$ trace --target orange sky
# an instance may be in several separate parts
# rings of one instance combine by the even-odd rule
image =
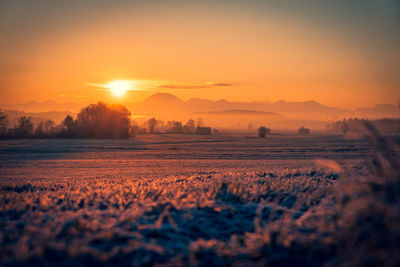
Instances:
[[[91,6],[77,6],[72,10],[53,7],[50,1],[42,1],[41,9],[28,3],[16,5],[2,3],[9,15],[0,20],[3,42],[0,46],[0,104],[20,103],[32,100],[42,101],[52,99],[62,102],[84,102],[101,100],[116,102],[137,102],[158,91],[170,92],[184,99],[194,97],[240,101],[276,101],[280,99],[291,101],[315,100],[327,105],[350,108],[385,103],[397,104],[400,99],[399,50],[395,48],[400,44],[394,30],[391,39],[384,40],[379,37],[380,28],[373,32],[360,32],[354,21],[349,21],[349,28],[344,23],[336,23],[336,16],[321,24],[321,16],[312,16],[284,7],[244,6],[243,2],[235,4],[222,1],[218,4],[190,4],[158,2],[145,5],[133,5],[121,4],[110,6],[103,3],[93,10]],[[104,84],[115,79],[147,81],[137,86],[138,91],[130,91],[124,98],[116,99],[108,92],[95,87],[90,84]],[[395,18],[380,26],[387,30],[397,22],[396,13],[389,13]],[[228,84],[231,86],[197,86],[212,82]],[[388,6],[383,6],[379,14],[393,10]],[[173,89],[166,85],[174,85]]]

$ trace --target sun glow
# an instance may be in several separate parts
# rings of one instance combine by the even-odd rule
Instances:
[[[114,81],[109,82],[106,87],[110,90],[111,94],[116,97],[123,97],[126,93],[127,91],[132,90],[132,88],[133,86],[131,81],[118,80],[114,80]]]

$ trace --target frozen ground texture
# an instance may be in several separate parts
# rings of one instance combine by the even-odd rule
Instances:
[[[371,145],[361,140],[345,140],[340,137],[317,136],[301,138],[278,136],[266,140],[237,137],[193,137],[164,136],[144,136],[132,141],[88,140],[35,140],[1,141],[0,146],[1,171],[0,176],[0,265],[115,265],[208,266],[323,265],[368,265],[395,266],[400,263],[400,234],[399,179],[398,156],[393,156],[394,140],[390,144],[382,143],[379,134],[371,139]]]

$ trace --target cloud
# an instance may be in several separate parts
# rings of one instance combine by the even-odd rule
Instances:
[[[233,86],[233,84],[229,83],[220,83],[208,82],[210,83],[206,83],[212,86],[221,87],[226,87]]]
[[[149,80],[142,80],[137,79],[133,80],[123,80],[134,84],[132,91],[149,91],[172,90],[187,90],[206,89],[220,87],[226,87],[233,86],[233,84],[224,82],[215,82],[195,83],[189,84],[171,81]],[[92,87],[96,87],[96,90],[100,90],[109,91],[109,84],[87,83],[85,84]]]
[[[206,82],[208,83],[198,84],[163,84],[157,85],[157,88],[166,89],[205,89],[217,87],[226,87],[233,86],[233,84],[228,83],[224,83]]]

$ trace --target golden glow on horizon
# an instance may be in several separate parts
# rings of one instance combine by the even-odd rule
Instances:
[[[123,97],[126,93],[127,91],[132,90],[133,90],[131,81],[119,80],[113,80],[115,81],[108,82],[108,84],[104,87],[108,88],[111,94],[116,97]]]
[[[138,8],[136,16],[131,15],[135,9],[119,9],[109,13],[101,13],[101,19],[88,16],[85,20],[73,22],[67,21],[61,31],[56,23],[52,29],[41,30],[46,23],[40,23],[32,33],[26,34],[23,27],[15,38],[11,27],[3,27],[9,30],[7,42],[0,42],[0,105],[9,105],[31,101],[44,101],[53,99],[61,103],[71,103],[95,101],[140,102],[156,92],[169,92],[182,99],[201,98],[214,100],[225,99],[231,101],[277,101],[281,99],[294,102],[314,100],[326,105],[352,109],[359,106],[372,106],[378,103],[398,103],[399,97],[398,58],[393,50],[376,45],[379,50],[373,49],[371,44],[353,40],[353,35],[347,35],[347,29],[333,29],[309,19],[270,9],[258,12],[213,3],[200,9],[184,5],[171,8],[170,5]],[[221,85],[204,83],[207,81],[217,81]],[[53,18],[66,16],[48,16]]]

